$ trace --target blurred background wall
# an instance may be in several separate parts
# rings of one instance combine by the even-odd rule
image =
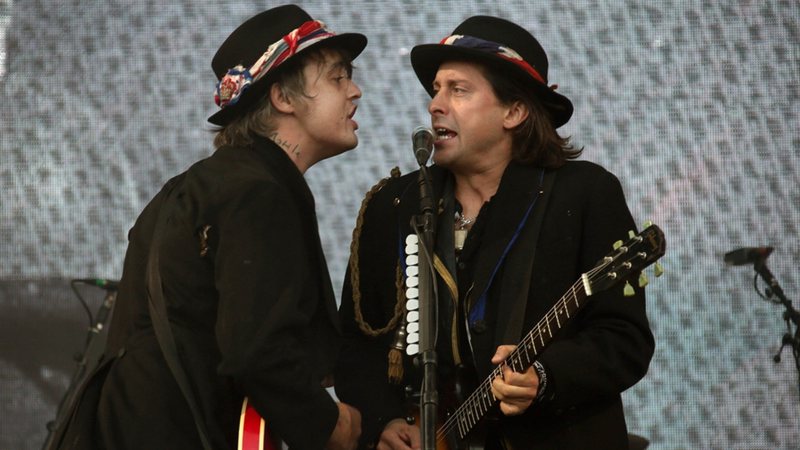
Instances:
[[[585,148],[583,158],[602,164],[620,177],[635,218],[657,222],[667,234],[666,275],[648,287],[648,312],[657,341],[656,355],[644,380],[624,394],[630,431],[650,439],[652,449],[796,449],[800,438],[800,397],[797,371],[789,351],[777,365],[773,360],[786,329],[781,306],[763,300],[755,291],[753,266],[727,267],[722,255],[741,246],[774,246],[767,264],[797,308],[800,289],[798,223],[800,216],[800,4],[795,0],[530,1],[336,1],[299,1],[300,5],[338,31],[360,31],[371,41],[357,62],[356,80],[364,92],[358,112],[360,144],[356,150],[313,167],[306,176],[316,196],[320,230],[337,293],[345,271],[351,232],[363,194],[396,164],[404,173],[414,168],[409,134],[417,125],[428,124],[427,97],[410,68],[408,52],[416,44],[440,41],[464,18],[477,14],[497,15],[517,21],[539,38],[550,56],[550,82],[575,103],[575,116],[561,131]],[[152,0],[102,1],[0,0],[0,423],[0,449],[39,449],[76,366],[71,356],[83,348],[88,318],[69,282],[77,278],[120,278],[127,232],[140,210],[167,179],[213,151],[207,118],[214,111],[211,57],[229,32],[248,17],[277,3],[260,0],[207,2]],[[105,294],[103,289],[79,284],[78,290],[94,314]]]

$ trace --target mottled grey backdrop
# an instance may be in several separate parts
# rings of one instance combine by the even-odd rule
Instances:
[[[781,307],[761,300],[754,290],[752,267],[724,267],[722,254],[739,246],[775,246],[768,263],[787,294],[799,306],[800,132],[800,6],[796,0],[682,1],[405,1],[350,1],[300,2],[312,15],[325,19],[334,30],[356,30],[367,34],[371,43],[357,62],[356,79],[364,91],[358,113],[360,144],[355,151],[312,168],[306,175],[316,196],[321,232],[336,288],[341,285],[354,218],[364,191],[397,164],[404,172],[413,168],[409,138],[412,128],[427,123],[426,96],[410,69],[407,52],[414,44],[438,41],[468,15],[491,14],[513,19],[533,31],[551,55],[550,80],[576,104],[575,118],[562,130],[585,148],[584,158],[601,163],[621,178],[635,218],[659,223],[668,236],[667,274],[648,289],[648,309],[658,346],[648,376],[624,396],[631,431],[650,439],[652,449],[796,449],[800,438],[800,397],[797,372],[788,351],[778,365],[772,359],[786,330]],[[86,277],[119,278],[127,232],[138,212],[166,179],[213,151],[206,117],[213,112],[211,58],[218,45],[244,18],[275,4],[264,0],[208,2],[185,0],[72,1],[0,0],[0,326],[0,449],[38,449],[46,437],[45,423],[52,418],[74,370],[72,354],[83,347],[87,317],[69,286],[69,279]],[[81,287],[91,310],[96,312],[104,290]]]

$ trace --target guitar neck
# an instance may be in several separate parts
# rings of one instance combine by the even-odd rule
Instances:
[[[522,372],[532,365],[538,356],[552,339],[554,334],[560,330],[578,311],[585,303],[587,294],[583,278],[577,282],[571,288],[544,316],[533,329],[529,331],[516,348],[506,360],[506,364],[510,366],[515,372]],[[496,368],[497,376],[501,373],[500,368]]]
[[[505,364],[509,366],[516,372],[523,372],[530,367],[553,337],[578,311],[584,305],[588,289],[585,276],[576,282],[526,335],[506,360]],[[502,376],[502,365],[495,368],[491,373],[466,400],[466,401],[453,412],[437,433],[437,440],[443,440],[447,435],[455,432],[458,439],[463,439],[469,432],[498,401],[491,392],[491,386],[494,379]]]

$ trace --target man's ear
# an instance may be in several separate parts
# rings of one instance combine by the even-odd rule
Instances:
[[[529,112],[527,105],[520,101],[514,101],[508,108],[504,118],[503,125],[505,129],[512,129],[516,127],[527,119]]]
[[[278,111],[285,114],[290,114],[294,112],[295,106],[291,99],[287,96],[280,83],[276,82],[270,86],[270,100],[274,108]]]

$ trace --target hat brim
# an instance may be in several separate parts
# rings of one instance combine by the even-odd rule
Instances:
[[[223,108],[208,118],[208,122],[220,126],[225,126],[233,119],[245,111],[263,97],[269,87],[275,79],[288,65],[285,63],[272,70],[247,88],[236,103]],[[287,62],[310,51],[325,48],[341,49],[347,51],[353,60],[363,51],[367,44],[367,37],[358,33],[342,33],[330,37],[313,44],[297,52],[289,58]]]
[[[443,62],[456,60],[461,61],[472,61],[483,64],[502,73],[511,75],[521,80],[527,85],[533,87],[539,99],[550,114],[555,128],[562,126],[568,122],[573,112],[573,106],[570,100],[542,83],[536,80],[528,73],[512,62],[487,52],[475,49],[441,44],[424,44],[413,47],[410,55],[412,66],[418,78],[430,96],[434,97],[433,83],[439,68]]]

